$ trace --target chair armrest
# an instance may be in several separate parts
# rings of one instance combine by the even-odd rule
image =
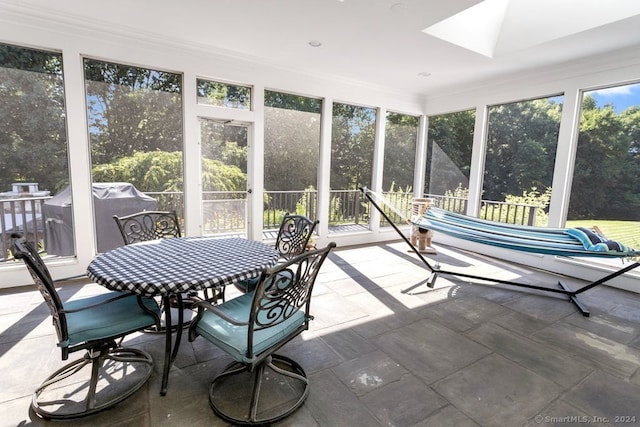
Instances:
[[[194,324],[198,322],[201,316],[201,312],[205,309],[211,311],[226,321],[234,325],[239,326],[245,326],[249,324],[248,322],[240,321],[230,316],[222,310],[217,306],[199,298],[193,298],[194,302],[192,308],[198,308],[198,315],[194,322]]]
[[[109,303],[115,301],[119,299],[125,298],[136,294],[127,293],[123,293],[110,298],[105,300],[102,300],[93,304],[91,304],[74,309],[68,309],[64,308],[59,312],[67,314],[79,312]]]

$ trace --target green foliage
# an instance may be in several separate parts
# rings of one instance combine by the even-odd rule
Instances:
[[[233,108],[239,108],[250,109],[251,88],[246,86],[242,86],[197,79],[197,93],[199,98],[206,98],[208,103],[212,105]]]
[[[544,192],[540,192],[535,188],[533,188],[529,191],[523,191],[522,196],[509,195],[505,200],[505,202],[511,205],[517,205],[536,206],[536,216],[534,225],[539,226],[548,226],[548,209],[551,197],[551,187],[547,187]],[[516,218],[522,211],[517,210],[510,213],[509,218],[505,217],[502,222],[513,223],[517,223]]]
[[[640,219],[640,183],[637,178],[640,174],[640,159],[638,155],[640,132],[638,125],[640,114],[637,107],[631,108],[621,114],[616,114],[611,105],[596,109],[590,97],[585,97],[581,121],[570,202],[569,219],[597,218],[608,219]]]
[[[277,228],[282,221],[284,216],[287,212],[281,209],[264,209],[263,212],[263,223],[266,228]]]
[[[111,163],[94,166],[92,172],[94,182],[129,182],[142,191],[151,192],[181,192],[183,187],[182,176],[182,152],[168,152],[156,151],[154,152],[136,152],[131,156],[121,158]],[[235,166],[226,165],[217,160],[203,159],[203,191],[244,191],[246,187],[246,175]]]
[[[320,114],[322,107],[322,100],[317,98],[312,98],[304,96],[290,94],[266,90],[265,93],[265,99],[264,103],[266,107],[271,107]]]
[[[332,224],[338,224],[344,222],[344,213],[342,207],[342,201],[340,197],[331,196],[330,200],[329,213],[329,218],[332,219]]]
[[[395,223],[401,224],[412,218],[413,199],[414,199],[411,185],[404,188],[398,187],[397,189],[394,182],[392,182],[389,191],[384,191],[387,202],[380,205],[383,210],[390,218]],[[382,226],[389,226],[384,218],[381,218]],[[368,208],[368,203],[365,203],[366,207]]]
[[[490,107],[484,179],[483,198],[489,200],[504,201],[508,195],[520,194],[523,190],[537,188],[546,188],[551,186],[557,145],[561,111],[561,105],[556,103],[552,98],[546,98],[507,104]]]
[[[364,185],[369,187],[373,169],[372,163],[375,138],[376,109],[338,103],[333,104],[331,175],[331,189],[344,189],[356,190]]]
[[[429,117],[427,153],[428,160],[426,167],[425,188],[427,193],[436,194],[443,194],[454,189],[462,182],[468,187],[473,140],[475,117],[475,109]]]
[[[131,155],[135,152],[170,151],[182,151],[183,140],[181,76],[177,74],[86,59],[84,65],[85,69],[89,133],[92,159],[94,164],[108,163],[117,158]]]
[[[265,110],[264,178],[264,189],[271,191],[301,190],[308,187],[317,185],[320,135],[320,114],[283,108],[269,107]]]
[[[460,183],[452,190],[447,190],[445,193],[445,198],[453,199],[453,202],[446,208],[454,212],[462,213],[466,213],[466,206],[469,196],[469,189],[465,186]]]
[[[383,190],[389,188],[395,183],[404,186],[413,186],[415,158],[418,128],[419,121],[418,117],[394,113],[388,113],[386,122],[384,164],[383,182],[382,186]]]
[[[296,214],[300,215],[304,215],[312,218],[317,216],[317,190],[312,186],[308,186],[304,191],[302,195],[296,204]]]
[[[54,191],[58,182],[69,179],[68,167],[63,77],[62,76],[62,58],[60,54],[17,47],[0,43],[0,154],[0,191],[9,191],[11,183],[20,181],[39,182],[39,189]]]

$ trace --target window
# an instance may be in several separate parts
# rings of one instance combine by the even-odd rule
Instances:
[[[589,228],[597,225],[608,239],[619,241],[635,249],[640,249],[640,183],[638,179],[640,175],[640,84],[631,84],[589,91],[583,93],[581,116],[576,157],[568,214],[567,227],[583,226]]]
[[[407,214],[406,218],[410,218],[411,204],[413,197],[413,184],[415,160],[419,120],[417,116],[388,112],[386,116],[384,161],[382,190],[385,196],[394,206]],[[391,213],[391,219],[398,224],[404,222],[402,218],[398,218],[395,214]]]
[[[330,226],[343,225],[368,225],[368,204],[362,203],[359,188],[363,186],[371,187],[373,156],[375,137],[376,109],[339,103],[333,104],[331,174],[330,178],[331,194],[329,218]]]
[[[493,106],[489,108],[489,118],[487,147],[483,186],[483,198],[481,216],[493,221],[542,226],[548,225],[548,213],[562,107],[562,97],[550,97]]]
[[[441,208],[465,214],[468,198],[470,166],[473,143],[475,116],[475,110],[467,110],[429,117],[429,122],[427,146],[427,157],[425,179],[425,191],[427,196],[435,199]]]
[[[197,99],[199,104],[209,105],[223,107],[249,110],[251,107],[251,88],[246,86],[233,85],[224,83],[200,79],[197,79]]]
[[[0,204],[2,208],[0,219],[0,261],[7,260],[11,233],[19,232],[35,243],[47,255],[75,255],[73,225],[70,214],[55,219],[60,221],[46,221],[55,216],[60,206],[51,205],[51,200],[69,185],[69,175],[62,61],[62,54],[9,45],[0,43]],[[64,203],[71,203],[70,193]]]
[[[265,137],[264,160],[264,184],[265,194],[264,229],[277,228],[286,212],[304,215],[312,219],[317,219],[317,185],[322,101],[318,99],[272,91],[265,91]]]
[[[176,210],[181,218],[183,210],[183,153],[182,77],[178,74],[94,60],[86,58],[84,62],[89,135],[92,160],[92,178],[94,183],[126,182],[132,184],[137,190],[156,200],[156,208],[162,210]],[[112,245],[109,230],[107,215],[101,215],[94,203],[99,253],[109,249]],[[126,210],[141,210],[134,205],[127,208],[121,199],[106,206],[117,215],[123,215]]]

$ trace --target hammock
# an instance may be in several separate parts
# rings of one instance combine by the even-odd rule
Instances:
[[[603,237],[582,228],[567,229],[524,226],[493,222],[451,212],[435,207],[429,207],[422,215],[412,220],[413,224],[423,229],[438,231],[451,236],[474,242],[508,249],[534,253],[561,256],[602,257],[612,258],[629,257],[640,255],[640,253],[617,242],[610,241]],[[590,239],[599,239],[601,246]]]
[[[592,236],[588,230],[535,227],[498,223],[454,213],[430,206],[423,214],[407,221],[422,229],[437,231],[469,241],[513,250],[558,256],[627,257],[640,255],[640,251],[635,251],[616,242],[607,241],[600,236]],[[411,248],[431,272],[426,285],[432,289],[439,274],[445,274],[566,295],[585,317],[591,313],[578,299],[577,295],[623,274],[640,266],[640,262],[634,262],[598,280],[592,282],[575,291],[568,289],[562,282],[558,282],[559,288],[552,288],[497,279],[441,269],[438,264],[432,265],[415,247],[376,201],[377,200],[398,215],[405,216],[382,196],[364,187],[360,189],[364,195]]]

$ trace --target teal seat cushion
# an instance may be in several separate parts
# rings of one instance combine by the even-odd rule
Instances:
[[[111,337],[116,337],[151,326],[156,323],[154,317],[139,306],[136,296],[132,295],[112,301],[106,301],[123,293],[120,292],[111,292],[64,303],[64,311],[75,310],[91,305],[100,304],[87,309],[66,314],[68,333],[68,341],[59,343],[60,347],[72,347],[86,342],[105,339]],[[142,297],[142,300],[146,307],[160,316],[160,310],[154,298]]]
[[[305,324],[305,314],[303,310],[299,310],[286,320],[275,326],[255,332],[253,342],[253,357],[247,357],[248,326],[236,326],[223,319],[211,311],[205,310],[203,316],[196,325],[196,329],[199,334],[221,348],[237,361],[248,363],[253,362],[259,354],[276,344]],[[248,322],[253,297],[253,293],[249,293],[225,302],[217,307],[227,315],[241,322]]]

